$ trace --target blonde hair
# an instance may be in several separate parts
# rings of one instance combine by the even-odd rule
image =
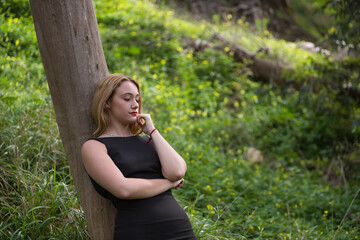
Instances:
[[[125,81],[129,81],[135,84],[138,90],[140,96],[139,100],[139,104],[138,113],[141,113],[141,98],[139,85],[136,80],[124,75],[118,74],[111,74],[104,78],[99,82],[97,86],[93,97],[92,108],[92,116],[95,122],[96,126],[96,130],[93,132],[92,137],[97,137],[101,135],[106,130],[109,125],[110,121],[109,114],[105,106],[106,102],[111,99],[115,92],[118,87]],[[133,134],[141,134],[141,128],[139,125],[135,126],[135,123],[130,125],[130,129]]]

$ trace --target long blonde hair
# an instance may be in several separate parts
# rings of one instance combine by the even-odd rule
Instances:
[[[97,137],[101,135],[105,131],[109,125],[110,121],[109,114],[105,106],[106,102],[111,99],[115,92],[118,87],[125,81],[129,81],[135,84],[138,90],[140,96],[138,104],[139,104],[138,113],[141,113],[141,97],[139,85],[136,80],[124,75],[118,74],[110,74],[110,75],[102,79],[98,84],[95,91],[92,104],[92,116],[95,122],[96,126],[96,130],[93,132],[92,137]],[[141,134],[141,128],[139,125],[135,126],[135,123],[130,125],[130,129],[133,134]]]

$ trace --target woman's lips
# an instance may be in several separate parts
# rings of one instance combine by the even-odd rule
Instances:
[[[130,114],[134,116],[138,115],[137,114],[137,112],[131,112]]]

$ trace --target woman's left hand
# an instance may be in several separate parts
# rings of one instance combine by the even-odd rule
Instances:
[[[151,134],[149,133],[155,128],[151,118],[150,114],[139,114],[137,115],[136,116],[136,123],[141,127],[143,132],[147,134]]]
[[[178,183],[173,189],[177,190],[183,185],[184,181],[183,177],[182,179],[176,182]]]

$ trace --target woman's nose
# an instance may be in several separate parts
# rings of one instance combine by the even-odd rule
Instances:
[[[131,107],[135,109],[138,108],[139,104],[136,100],[133,100],[132,102],[132,106]]]

